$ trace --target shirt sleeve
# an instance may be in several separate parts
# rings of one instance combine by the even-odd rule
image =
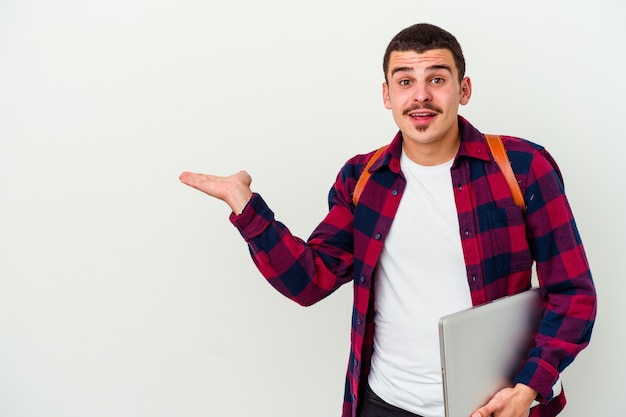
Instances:
[[[239,231],[248,244],[251,256],[256,266],[269,283],[282,294],[300,304],[306,306],[314,304],[329,295],[352,278],[353,256],[353,236],[352,232],[353,214],[348,204],[332,204],[327,215],[307,241],[294,236],[285,225],[275,219],[274,214],[259,194],[255,194],[240,215],[231,214],[230,220]]]
[[[527,206],[526,223],[529,245],[536,264],[538,280],[543,294],[547,300],[545,312],[539,328],[535,347],[531,350],[529,359],[515,381],[528,385],[539,392],[539,401],[546,404],[552,397],[552,386],[557,380],[561,371],[572,362],[579,352],[588,345],[596,315],[596,294],[589,266],[572,212],[564,191],[561,175],[555,162],[546,151],[542,149],[533,159],[527,179],[525,195]]]

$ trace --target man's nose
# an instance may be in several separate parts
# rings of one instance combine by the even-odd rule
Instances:
[[[426,83],[416,83],[414,87],[413,100],[421,103],[431,101],[432,97],[429,87]]]

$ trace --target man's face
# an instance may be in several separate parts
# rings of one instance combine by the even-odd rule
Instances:
[[[383,84],[383,96],[385,107],[391,110],[395,121],[403,135],[405,149],[410,155],[433,154],[444,148],[450,149],[454,146],[458,146],[459,133],[457,116],[459,104],[467,104],[471,95],[471,81],[466,77],[459,83],[457,69],[451,52],[446,49],[437,49],[419,53],[408,51],[393,51],[390,56],[387,78],[388,82]],[[446,161],[433,161],[441,164]]]

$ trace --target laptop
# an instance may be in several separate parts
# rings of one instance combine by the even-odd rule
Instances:
[[[539,293],[539,288],[535,287],[527,291],[444,316],[439,320],[439,334],[445,414],[446,417],[468,417],[474,411],[488,402],[495,393],[501,389],[512,385],[512,380],[524,364],[528,353],[534,344],[533,336],[537,329],[544,310],[544,302]]]

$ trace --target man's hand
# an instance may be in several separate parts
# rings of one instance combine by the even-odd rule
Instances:
[[[249,174],[243,170],[233,175],[224,177],[211,175],[187,172],[183,172],[179,177],[180,181],[187,185],[205,193],[210,196],[217,198],[227,203],[235,214],[240,214],[252,196],[252,192],[250,186],[252,180]]]
[[[537,395],[537,392],[528,386],[522,384],[518,384],[513,388],[506,388],[496,393],[488,403],[474,412],[470,417],[489,417],[493,415],[495,417],[528,417],[530,412],[530,406]]]

